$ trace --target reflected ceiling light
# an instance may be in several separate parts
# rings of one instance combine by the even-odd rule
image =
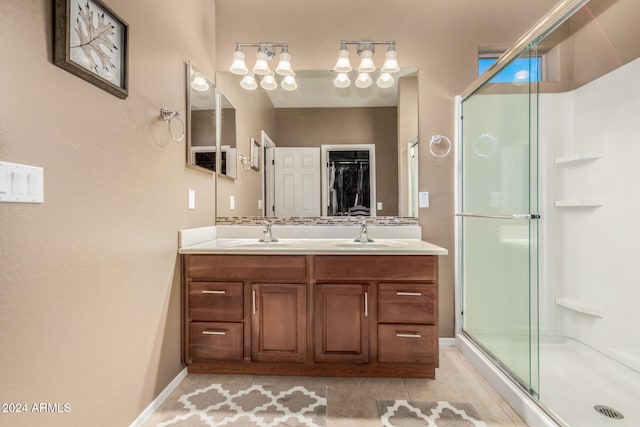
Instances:
[[[241,81],[240,84],[241,87],[246,90],[253,90],[257,89],[258,86],[253,73],[244,76]]]
[[[349,78],[347,73],[343,72],[339,73],[338,74],[334,80],[334,85],[339,88],[346,88],[346,87],[350,86],[351,82]]]
[[[296,90],[297,88],[297,83],[295,79],[294,75],[288,75],[283,79],[281,83],[281,87],[285,90],[290,91]]]
[[[285,76],[290,76],[294,74],[290,61],[290,55],[288,52],[288,47],[284,46],[282,49],[280,56],[280,60],[276,68],[275,72],[280,75]]]
[[[191,83],[191,88],[197,91],[199,91],[203,92],[208,91],[210,87],[206,79],[201,73],[197,72],[196,72],[193,79]]]
[[[381,73],[376,82],[377,86],[381,88],[389,88],[394,85],[394,80],[393,76],[389,73],[384,72],[386,73]]]
[[[377,85],[382,88],[393,87],[395,80],[390,74],[400,71],[397,59],[396,40],[385,41],[363,40],[341,40],[341,45],[338,55],[338,60],[333,68],[338,74],[334,80],[334,86],[344,88],[350,86],[350,80],[348,74],[352,69],[349,59],[349,54],[348,45],[357,45],[357,52],[361,59],[358,68],[359,75],[355,81],[356,86],[363,88],[369,87],[372,83],[371,76],[366,76],[362,74],[373,73],[376,69],[373,59],[376,44],[389,45],[385,56],[385,61],[381,69],[381,74],[377,80]]]
[[[338,53],[338,59],[333,69],[339,73],[347,73],[351,71],[352,67],[349,58],[350,54],[346,43],[342,41],[341,47]]]
[[[358,67],[358,72],[363,73],[369,73],[375,71],[376,68],[373,62],[374,47],[373,44],[368,43],[364,43],[358,47],[358,53],[361,57],[361,61]]]
[[[240,45],[236,44],[236,49],[233,54],[233,61],[229,69],[233,74],[241,75],[245,75],[249,72],[245,62],[245,56]]]
[[[371,86],[372,82],[371,76],[367,73],[364,72],[359,74],[357,80],[356,78],[355,85],[359,88],[367,88]]]
[[[258,85],[255,76],[265,76],[260,80],[260,85],[267,90],[274,90],[278,85],[272,72],[269,63],[275,55],[275,48],[280,47],[281,49],[279,62],[275,69],[276,74],[283,76],[293,76],[295,73],[291,65],[291,56],[288,50],[288,43],[284,42],[252,42],[248,43],[242,42],[236,42],[236,48],[233,54],[233,61],[229,69],[232,73],[246,76],[241,81],[240,85],[245,89],[250,90],[255,90]],[[244,60],[245,56],[242,47],[258,47],[256,55],[256,62],[252,69],[253,73],[249,75],[249,71]],[[294,78],[281,82],[290,90],[294,90],[298,87]]]
[[[400,70],[399,65],[397,59],[397,51],[395,48],[395,43],[390,43],[387,51],[385,54],[385,61],[381,69],[382,73],[395,73]]]
[[[275,90],[277,87],[277,83],[275,79],[273,74],[269,74],[262,77],[260,84],[261,87],[266,90],[269,91]]]

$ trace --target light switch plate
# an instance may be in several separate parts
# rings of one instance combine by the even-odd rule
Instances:
[[[0,202],[35,203],[44,203],[44,195],[43,168],[39,167],[5,162],[0,162]]]
[[[188,192],[188,209],[195,209],[195,190],[193,189],[189,189]]]
[[[235,199],[234,195],[230,195],[229,198],[229,208],[230,210],[234,210],[235,208]]]
[[[377,202],[377,210],[382,210],[383,208],[383,203],[381,202]]]
[[[425,208],[429,207],[429,202],[430,204],[429,197],[429,192],[419,192],[419,207],[421,208]]]

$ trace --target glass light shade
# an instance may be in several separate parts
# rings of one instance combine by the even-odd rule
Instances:
[[[369,49],[366,49],[361,52],[360,57],[361,55],[361,61],[358,68],[358,72],[363,73],[367,73],[375,71],[376,68],[374,64],[372,59],[373,55],[373,51]]]
[[[344,48],[339,50],[338,55],[338,59],[334,67],[334,71],[341,73],[347,73],[351,71],[352,67],[349,58],[350,54],[348,49]]]
[[[377,86],[381,88],[387,88],[391,87],[394,83],[394,78],[388,73],[381,73],[379,77],[376,82]]]
[[[344,88],[348,87],[351,83],[350,79],[346,73],[339,73],[334,80],[334,85],[339,88]]]
[[[281,87],[285,90],[290,91],[296,90],[298,86],[296,81],[293,75],[287,75],[289,76],[285,76],[281,83]]]
[[[244,52],[240,50],[233,51],[233,61],[229,69],[233,74],[241,75],[245,75],[249,72],[245,62],[245,57]]]
[[[397,52],[394,48],[386,51],[385,57],[386,59],[381,69],[382,73],[395,73],[400,70],[399,65],[397,61]]]
[[[355,85],[359,88],[367,88],[372,85],[372,80],[369,74],[367,73],[360,73],[357,78],[355,82]]]
[[[257,83],[253,74],[249,74],[244,76],[241,81],[240,84],[243,89],[250,90],[254,90],[258,87]]]
[[[283,76],[289,76],[294,74],[290,61],[290,53],[283,51],[280,55],[280,60],[275,70],[276,73]]]
[[[209,89],[209,85],[206,79],[199,73],[195,73],[194,77],[191,83],[191,86],[194,90],[203,92],[208,90]]]
[[[267,75],[266,75],[261,79],[260,86],[264,89],[268,91],[275,90],[277,87],[277,83],[273,75],[274,74],[269,74]]]
[[[258,75],[267,75],[271,73],[270,68],[268,64],[268,57],[266,53],[262,51],[258,51],[256,55],[256,62],[253,68],[253,72]]]

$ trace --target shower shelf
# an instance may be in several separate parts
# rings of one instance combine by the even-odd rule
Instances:
[[[555,203],[555,207],[559,208],[566,207],[599,207],[603,206],[603,202],[600,200],[556,200]]]
[[[592,305],[586,302],[571,298],[563,297],[555,299],[556,304],[571,310],[588,315],[595,317],[602,318],[604,317],[605,310],[601,308]]]
[[[583,162],[592,161],[598,159],[602,157],[602,155],[592,154],[575,154],[571,155],[560,157],[555,158],[555,164],[558,165],[574,164]]]

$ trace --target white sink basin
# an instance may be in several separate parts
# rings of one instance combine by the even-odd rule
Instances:
[[[366,243],[351,241],[327,242],[331,245],[344,248],[356,249],[357,248],[368,249],[366,248],[373,249],[396,248],[406,246],[409,244],[405,241],[393,240],[375,240],[372,242],[366,242]]]
[[[249,240],[251,241],[243,240],[233,240],[229,241],[219,241],[218,245],[220,246],[232,248],[272,248],[287,247],[294,246],[290,243],[277,241],[278,242],[260,242],[256,240]]]

